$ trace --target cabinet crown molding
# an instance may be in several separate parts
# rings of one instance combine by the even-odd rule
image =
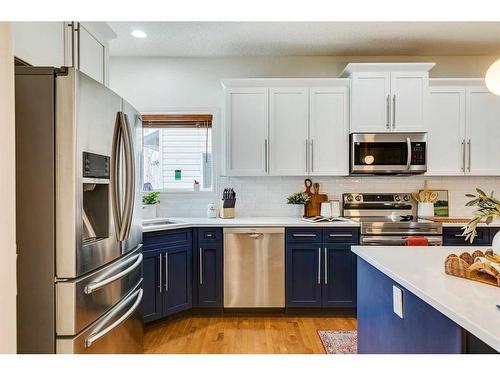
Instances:
[[[341,78],[349,77],[352,73],[363,72],[376,72],[405,71],[423,71],[427,72],[435,66],[435,62],[426,62],[420,63],[348,63],[340,75]]]
[[[335,86],[350,87],[350,80],[346,78],[237,78],[235,79],[222,79],[221,83],[224,88],[233,87],[330,87]]]

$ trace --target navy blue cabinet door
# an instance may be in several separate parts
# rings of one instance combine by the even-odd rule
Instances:
[[[464,230],[459,227],[443,227],[443,245],[446,246],[458,245],[461,246],[486,246],[491,244],[490,233],[489,228],[485,227],[477,227],[477,235],[472,243],[468,239],[467,242],[462,234]]]
[[[198,297],[198,307],[214,307],[212,308],[222,307],[222,265],[222,242],[214,243],[199,243],[197,251],[197,274],[195,279],[197,283]]]
[[[286,250],[286,307],[321,307],[321,273],[322,251],[321,244],[293,243],[288,243]]]
[[[144,293],[141,305],[141,311],[144,322],[149,322],[158,319],[162,317],[162,294],[163,288],[161,275],[163,271],[159,269],[163,264],[161,261],[163,253],[160,249],[155,251],[148,251],[143,253],[143,289]]]
[[[163,315],[167,316],[174,313],[192,308],[192,244],[186,244],[167,248],[163,254],[163,259],[165,270],[164,281],[165,279],[165,291],[163,299]]]
[[[323,284],[322,291],[323,307],[356,307],[356,256],[350,250],[351,244],[340,244],[334,245],[330,244],[323,248]]]

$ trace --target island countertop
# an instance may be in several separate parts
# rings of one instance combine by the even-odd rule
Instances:
[[[500,309],[495,305],[500,304],[500,288],[493,286],[456,277],[445,274],[444,261],[447,255],[454,253],[458,255],[465,251],[471,252],[477,249],[485,249],[489,247],[465,247],[453,246],[443,247],[439,246],[427,247],[417,246],[413,247],[399,246],[386,247],[382,246],[353,246],[352,251],[358,256],[421,299],[465,329],[498,351],[500,351]]]

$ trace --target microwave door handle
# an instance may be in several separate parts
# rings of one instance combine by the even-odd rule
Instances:
[[[406,138],[407,150],[407,165],[406,163],[407,170],[410,170],[412,157],[412,152],[411,141],[409,137]]]
[[[133,215],[135,191],[135,183],[134,158],[133,141],[128,120],[128,116],[121,112],[122,120],[122,132],[124,139],[125,161],[125,199],[123,215],[124,219],[123,232],[123,239],[127,239],[129,236]]]
[[[118,241],[122,241],[121,232],[122,234],[122,211],[119,193],[119,183],[120,175],[119,171],[121,154],[121,141],[122,137],[121,132],[121,119],[120,112],[118,112],[116,118],[112,141],[111,166],[110,181],[112,196],[112,206],[114,221],[114,223]]]

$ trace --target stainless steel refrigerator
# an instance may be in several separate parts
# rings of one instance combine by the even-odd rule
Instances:
[[[25,67],[19,66],[16,70],[15,85],[16,117],[16,181],[18,278],[18,353],[141,353],[143,329],[138,309],[143,295],[142,284],[142,234],[140,216],[142,137],[141,117],[133,107],[114,92],[74,68]]]

